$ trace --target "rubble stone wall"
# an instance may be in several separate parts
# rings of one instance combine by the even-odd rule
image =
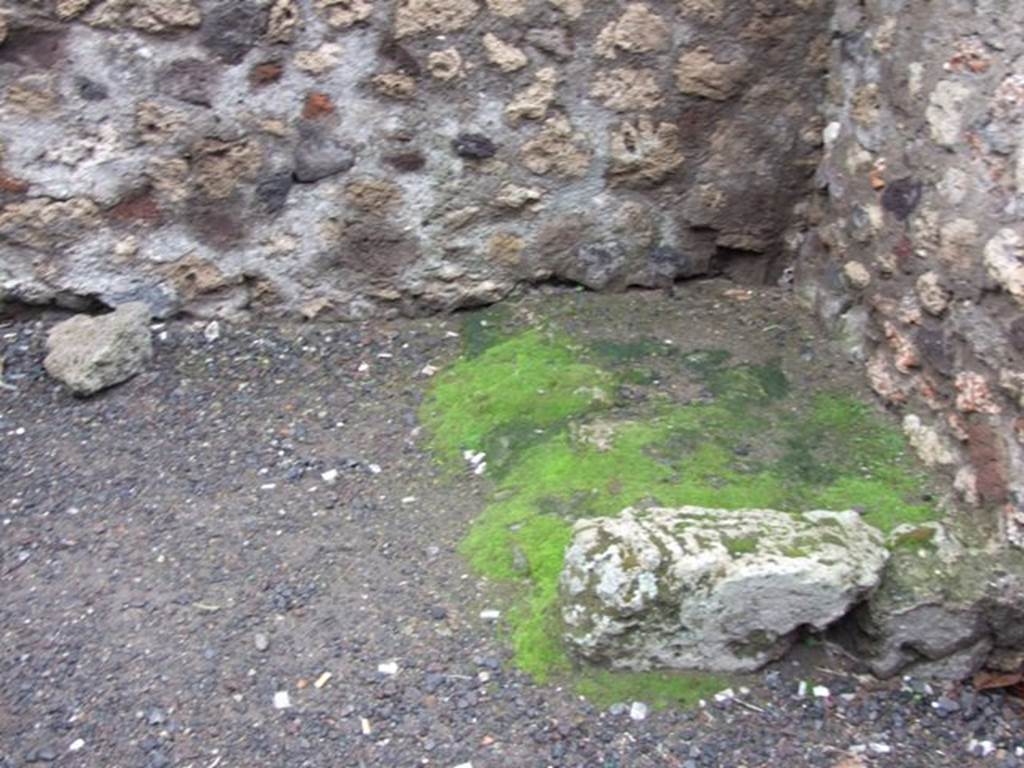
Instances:
[[[834,18],[824,160],[818,173],[820,227],[805,241],[797,275],[798,289],[847,340],[851,353],[865,365],[872,386],[882,399],[902,412],[909,439],[928,462],[947,471],[964,501],[991,512],[1009,539],[1024,545],[1024,202],[1024,5],[1017,0],[838,0]]]
[[[822,124],[818,115],[827,61],[830,0],[0,0],[0,300],[79,307],[144,299],[160,314],[217,315],[257,310],[348,319],[390,310],[433,312],[499,300],[520,285],[553,279],[601,289],[664,285],[678,278],[720,271],[753,281],[771,279],[790,258],[820,155]]]

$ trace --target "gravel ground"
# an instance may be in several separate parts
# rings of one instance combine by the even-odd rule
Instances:
[[[148,373],[90,400],[75,399],[46,377],[41,366],[43,337],[57,315],[35,315],[0,323],[6,387],[0,390],[0,621],[0,767],[34,764],[216,768],[259,766],[623,767],[634,766],[1024,766],[1021,707],[1014,699],[910,681],[879,683],[855,676],[823,647],[738,683],[735,699],[633,719],[628,704],[601,711],[565,689],[537,686],[510,667],[497,624],[481,619],[481,612],[502,607],[500,594],[468,573],[456,545],[487,496],[487,480],[439,472],[424,451],[415,412],[428,380],[423,367],[442,365],[460,352],[459,318],[350,325],[221,326],[219,339],[207,340],[203,324],[177,320],[157,329],[157,355]],[[737,306],[722,297],[723,286],[703,284],[674,298],[649,293],[617,298],[607,304],[627,328],[642,314],[668,327],[684,309],[691,317],[677,332],[742,338],[751,323],[793,327],[792,308],[778,295]],[[801,677],[827,687],[829,696],[797,695]]]

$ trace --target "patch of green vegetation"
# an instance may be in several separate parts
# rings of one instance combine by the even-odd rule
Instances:
[[[757,552],[758,546],[758,539],[755,537],[733,537],[725,535],[722,540],[728,552],[734,556],[740,556],[746,554],[753,554]]]
[[[918,524],[939,518],[935,507],[922,501],[929,479],[909,452],[902,432],[865,404],[842,395],[820,394],[814,397],[807,412],[782,424],[786,434],[786,453],[779,463],[779,470],[802,490],[797,498],[804,508],[858,509],[865,521],[887,533],[900,524]]]
[[[624,365],[652,358],[672,356],[677,353],[676,348],[663,342],[653,339],[625,340],[609,339],[602,339],[588,343],[587,348],[601,363],[613,365]]]
[[[539,330],[531,330],[490,346],[474,357],[465,357],[439,376],[421,412],[421,419],[431,432],[433,449],[446,461],[456,461],[463,450],[489,451],[504,440],[506,454],[512,442],[530,442],[538,430],[562,424],[568,419],[608,403],[612,377],[600,369],[580,361],[566,340],[554,338]]]
[[[715,400],[681,405],[654,398],[617,423],[607,394],[632,375],[631,365],[615,373],[588,362],[589,355],[624,363],[656,353],[641,346],[575,347],[570,339],[534,329],[494,343],[462,359],[437,378],[420,414],[440,459],[458,463],[464,449],[485,450],[496,489],[493,500],[471,526],[461,550],[476,571],[495,580],[518,585],[519,597],[508,614],[509,639],[518,665],[539,680],[568,679],[584,694],[603,701],[636,699],[688,703],[725,683],[692,676],[639,675],[574,667],[562,646],[558,602],[558,580],[576,519],[617,514],[627,506],[695,506],[730,509],[769,508],[797,513],[812,509],[859,509],[867,522],[887,532],[902,523],[918,523],[937,518],[936,510],[920,502],[926,479],[908,455],[902,433],[866,405],[837,393],[803,393],[795,399],[780,364],[728,366],[729,353],[707,350],[684,356],[684,367],[705,382]],[[731,553],[738,555],[756,552],[757,538],[738,537],[727,541]],[[591,419],[601,410],[601,440],[589,441],[586,430],[572,428]],[[793,556],[809,555],[815,541],[794,543]]]
[[[511,313],[506,304],[497,304],[468,312],[462,325],[463,350],[466,357],[476,357],[492,346],[510,335],[508,328],[511,318]]]
[[[695,673],[611,671],[602,669],[586,671],[575,684],[577,692],[599,707],[607,707],[616,703],[627,703],[633,701],[643,701],[655,709],[665,709],[671,707],[693,707],[702,699],[708,699],[729,686],[728,679],[717,675]]]
[[[730,359],[731,355],[728,351],[722,350],[698,350],[685,354],[683,361],[686,367],[698,373],[706,374],[720,368]]]
[[[899,534],[893,537],[890,543],[890,548],[894,551],[908,550],[916,552],[920,550],[932,551],[936,549],[935,539],[936,531],[933,527],[922,526]]]

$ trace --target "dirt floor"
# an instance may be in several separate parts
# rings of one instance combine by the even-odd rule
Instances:
[[[562,685],[539,686],[512,665],[498,621],[480,618],[505,609],[503,592],[471,571],[456,549],[490,494],[489,478],[446,473],[429,454],[417,414],[433,370],[454,361],[479,323],[473,316],[351,325],[220,325],[219,339],[207,339],[205,322],[172,321],[156,329],[157,353],[149,371],[92,399],[75,399],[45,375],[41,365],[45,332],[59,316],[41,315],[0,322],[4,375],[0,406],[0,767],[34,764],[213,768],[335,766],[520,768],[550,766],[899,766],[1024,765],[1024,728],[1018,701],[909,679],[880,683],[856,676],[827,648],[814,648],[736,684],[734,698],[631,718],[629,702],[599,708]],[[528,325],[554,302],[556,320],[618,338],[655,335],[683,349],[728,348],[738,359],[782,355],[791,381],[821,379],[861,387],[854,367],[816,340],[784,293],[741,294],[724,283],[694,283],[676,292],[603,297],[566,291],[528,298],[508,310],[513,322]],[[797,695],[800,678],[828,688],[828,696]]]

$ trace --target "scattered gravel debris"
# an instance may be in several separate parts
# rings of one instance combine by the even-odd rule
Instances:
[[[46,330],[61,316],[54,312],[0,323],[2,378],[18,391],[0,390],[0,475],[3,479],[0,618],[5,653],[0,654],[0,766],[34,765],[230,768],[251,765],[384,768],[426,765],[456,768],[853,768],[1024,768],[1024,725],[1019,702],[1004,693],[909,680],[859,679],[828,646],[808,648],[758,674],[727,681],[736,698],[725,706],[659,710],[646,692],[622,692],[618,704],[588,702],[563,679],[537,684],[513,665],[500,622],[481,618],[485,611],[509,612],[500,588],[476,577],[457,553],[467,528],[486,502],[499,455],[484,478],[440,468],[413,431],[430,364],[441,370],[460,350],[461,319],[398,320],[360,325],[224,326],[215,345],[189,322],[168,320],[148,371],[91,399],[75,398],[48,379],[41,365]],[[531,323],[541,300],[565,301],[559,321],[608,337],[669,339],[681,350],[729,347],[737,358],[760,361],[812,336],[780,294],[758,292],[741,311],[706,281],[693,290],[680,285],[673,300],[652,292],[599,297],[573,292],[528,299],[511,313]],[[859,382],[845,359],[815,345],[799,376]],[[823,681],[817,667],[829,668],[829,699],[812,697],[810,681]],[[661,374],[659,386],[673,397],[698,397]],[[383,352],[395,357],[358,376],[357,366]],[[401,674],[378,672],[382,660],[401,660]]]

